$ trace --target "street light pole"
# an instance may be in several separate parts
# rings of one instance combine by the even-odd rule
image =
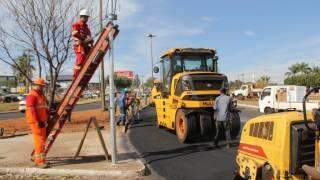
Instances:
[[[112,34],[110,32],[109,39],[109,55],[110,59],[109,80],[109,89],[110,103],[109,101],[110,107],[109,111],[110,117],[110,133],[111,151],[111,155],[112,163],[114,166],[117,162],[117,156],[116,151],[117,153],[116,146],[116,127],[115,114],[115,110],[114,83],[114,46]],[[114,5],[114,1],[110,0],[110,11],[108,15],[109,20],[113,23],[114,20],[117,20],[117,16],[115,13]]]
[[[102,60],[100,66],[100,90],[101,94],[100,92],[101,98],[101,107],[103,111],[106,110],[105,92],[105,87],[104,70],[104,60]],[[103,24],[102,13],[103,15],[102,9],[103,3],[102,5],[102,0],[99,0],[99,15],[100,27],[100,31],[101,33],[103,28]]]
[[[151,70],[152,78],[154,78],[153,67],[154,63],[153,62],[153,45],[152,38],[156,36],[155,35],[150,33],[151,34],[147,34],[147,37],[151,38],[150,39],[150,49],[151,63]]]

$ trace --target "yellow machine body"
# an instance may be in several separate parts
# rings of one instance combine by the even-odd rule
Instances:
[[[214,49],[196,48],[174,48],[169,50],[161,56],[160,65],[160,79],[161,83],[155,85],[152,90],[152,100],[155,104],[157,116],[157,122],[159,127],[164,127],[173,130],[175,130],[179,141],[183,143],[191,139],[196,135],[200,134],[204,136],[211,136],[215,131],[213,112],[214,99],[220,95],[220,89],[223,87],[228,87],[228,81],[226,76],[218,72],[217,62],[218,58]],[[238,134],[240,127],[240,123],[237,123],[239,127],[235,129],[236,133],[232,134]]]
[[[303,114],[300,112],[286,112],[267,115],[263,115],[250,120],[244,125],[241,136],[238,153],[236,160],[239,167],[239,175],[245,179],[270,179],[306,179],[307,177],[302,169],[302,165],[307,164],[313,166],[318,154],[315,155],[317,145],[315,145],[315,133],[308,132],[303,122]],[[311,119],[311,113],[308,114],[308,119]]]
[[[206,95],[211,95],[212,97],[216,97],[220,95],[220,90],[205,90],[203,91],[185,91],[179,96],[171,94],[166,97],[161,96],[161,93],[155,93],[154,100],[153,100],[155,104],[156,108],[158,125],[170,129],[175,130],[175,122],[176,114],[178,109],[198,109],[213,108],[214,99],[208,99],[200,101],[201,100],[185,100],[185,97],[189,96]],[[177,82],[182,76],[196,74],[204,74],[208,75],[208,73],[198,72],[180,73],[175,75],[172,80],[171,88],[171,92],[175,91]],[[209,75],[222,77],[224,75],[217,73],[211,73]]]

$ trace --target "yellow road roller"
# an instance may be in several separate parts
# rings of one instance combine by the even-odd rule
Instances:
[[[154,67],[154,73],[160,73],[160,80],[153,89],[152,94],[152,98],[156,108],[158,128],[159,127],[170,129],[175,131],[178,139],[181,143],[190,142],[197,137],[212,137],[215,133],[215,122],[213,105],[215,98],[220,95],[220,89],[224,87],[228,88],[228,80],[226,76],[218,72],[218,57],[215,49],[199,48],[173,48],[164,53],[161,57],[160,63],[160,67]],[[240,130],[240,120],[237,110],[231,114],[232,119],[230,129],[232,138],[235,138],[238,134]]]

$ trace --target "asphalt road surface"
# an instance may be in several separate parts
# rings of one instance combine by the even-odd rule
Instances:
[[[74,111],[82,111],[86,110],[95,109],[101,108],[101,104],[97,103],[88,103],[90,104],[86,104],[76,105]],[[14,118],[21,118],[25,117],[25,114],[20,112],[11,112],[9,113],[0,113],[0,120],[2,120]]]
[[[138,151],[141,157],[145,160],[147,167],[149,167],[151,171],[151,176],[153,177],[158,175],[166,179],[175,180],[213,180],[217,179],[226,180],[233,178],[233,174],[237,169],[235,160],[237,149],[237,144],[230,149],[227,149],[223,146],[224,142],[221,143],[221,148],[217,149],[213,148],[211,141],[198,139],[200,140],[191,144],[180,144],[178,141],[174,132],[163,129],[157,129],[156,122],[155,109],[151,107],[148,107],[141,113],[143,122],[131,126],[129,130],[129,137],[132,143]],[[256,109],[244,108],[239,107],[242,110],[241,117],[242,124],[248,120],[261,114]]]

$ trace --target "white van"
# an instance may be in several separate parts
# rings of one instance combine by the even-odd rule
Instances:
[[[293,110],[302,111],[302,104],[303,98],[306,93],[306,87],[304,86],[299,86],[290,85],[286,86],[268,86],[264,88],[259,98],[259,111],[262,113],[271,113],[275,112]],[[320,102],[307,102],[306,105],[307,110],[311,110],[315,108],[319,108]]]

